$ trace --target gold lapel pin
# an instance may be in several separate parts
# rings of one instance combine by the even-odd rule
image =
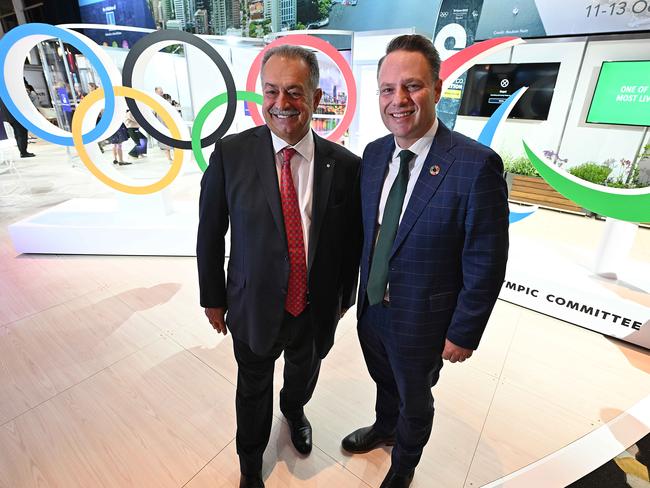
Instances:
[[[435,176],[439,174],[440,172],[440,167],[439,165],[435,165],[430,167],[429,171],[432,176]]]

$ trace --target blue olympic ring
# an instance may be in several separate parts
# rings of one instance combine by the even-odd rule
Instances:
[[[106,95],[104,112],[99,123],[90,131],[82,137],[83,143],[89,143],[99,138],[108,127],[114,114],[115,104],[115,97],[112,87],[112,82],[103,64],[93,51],[89,49],[78,37],[64,29],[47,24],[39,23],[21,24],[8,32],[0,39],[0,66],[3,66],[3,72],[0,78],[0,97],[4,102],[10,112],[25,128],[44,140],[55,144],[74,147],[73,136],[63,136],[52,134],[35,125],[19,111],[11,98],[6,85],[6,57],[13,44],[25,37],[36,35],[45,35],[60,39],[76,48],[84,54],[97,71]]]

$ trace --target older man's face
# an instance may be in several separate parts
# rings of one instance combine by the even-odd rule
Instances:
[[[266,63],[262,71],[262,83],[264,99],[263,106],[263,116],[271,131],[290,145],[294,145],[302,139],[310,129],[312,115],[319,103],[322,95],[322,90],[311,88],[309,78],[309,68],[306,62],[301,59],[289,58],[273,54]]]

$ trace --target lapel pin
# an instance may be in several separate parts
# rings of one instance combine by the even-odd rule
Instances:
[[[432,176],[435,176],[439,174],[440,172],[440,167],[439,165],[435,165],[430,167],[429,171]]]
[[[331,166],[330,162],[329,164],[328,162],[326,165],[327,168],[330,168]]]

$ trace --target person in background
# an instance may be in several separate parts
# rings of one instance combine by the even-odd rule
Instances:
[[[135,144],[133,148],[129,151],[128,155],[134,158],[142,157],[146,155],[147,149],[147,139],[140,131],[140,126],[131,113],[130,110],[127,110],[124,122],[129,136]]]
[[[122,123],[116,132],[106,140],[108,143],[112,144],[113,158],[114,156],[113,164],[122,166],[123,165],[129,165],[133,163],[129,162],[125,162],[123,158],[122,143],[129,139],[128,131],[124,123]]]
[[[509,211],[501,158],[491,149],[447,128],[437,119],[435,106],[441,97],[440,58],[431,41],[420,35],[403,35],[391,40],[378,68],[379,106],[382,119],[390,134],[369,144],[363,153],[361,185],[364,235],[358,302],[358,335],[368,370],[376,385],[375,423],[357,430],[342,439],[342,449],[352,453],[364,453],[381,446],[392,445],[391,466],[380,488],[405,488],[409,486],[431,432],[434,410],[431,388],[437,383],[444,360],[454,363],[468,360],[478,345],[502,286],[507,262]]]
[[[32,103],[37,108],[41,106],[39,98],[37,93],[33,86],[27,83],[26,88],[27,92]]]
[[[8,122],[14,131],[14,135],[20,154],[20,158],[34,157],[35,154],[27,151],[28,139],[28,132],[26,128],[21,125],[11,113],[0,98],[0,113],[2,114],[4,121]]]

